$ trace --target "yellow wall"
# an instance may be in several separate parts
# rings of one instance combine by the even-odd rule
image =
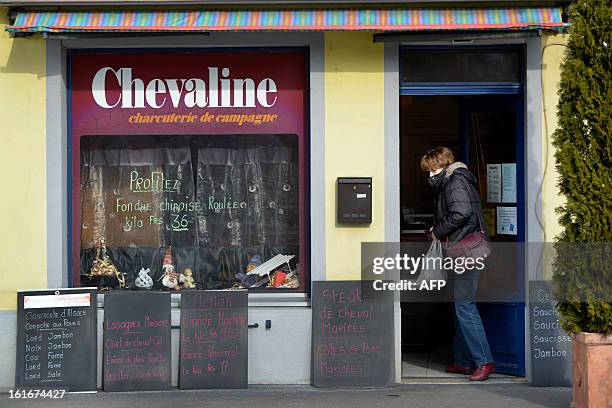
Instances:
[[[348,279],[360,279],[361,241],[384,241],[384,49],[382,44],[372,42],[372,33],[329,32],[325,34],[325,150],[326,210],[325,218],[326,228],[326,277],[331,280]],[[369,227],[349,227],[336,223],[336,177],[373,177],[373,221]],[[315,218],[312,222],[324,222]]]
[[[544,48],[543,52],[542,69],[543,87],[542,91],[543,97],[543,118],[542,122],[543,152],[542,158],[545,169],[543,190],[542,195],[543,215],[545,230],[545,241],[551,242],[561,231],[554,209],[562,204],[563,200],[556,185],[557,184],[558,174],[555,168],[554,149],[552,145],[552,135],[557,125],[556,109],[559,98],[557,94],[560,77],[560,66],[565,48],[562,44],[567,44],[567,35],[543,35],[542,45]]]
[[[7,8],[0,8],[0,166],[2,199],[0,203],[1,224],[0,231],[0,310],[14,310],[16,306],[16,289],[46,287],[46,178],[45,148],[45,41],[40,38],[11,39],[4,28],[7,23]]]
[[[554,148],[552,144],[552,135],[557,125],[556,108],[559,99],[557,94],[560,77],[560,66],[565,50],[568,36],[559,34],[555,35],[548,34],[543,36],[542,43],[543,50],[542,65],[542,84],[543,106],[542,129],[542,159],[544,174],[542,192],[542,219],[544,226],[544,242],[553,242],[555,238],[561,231],[555,208],[563,204],[564,201],[557,188],[558,174],[555,167]],[[544,251],[543,274],[545,279],[552,279],[552,263],[554,256],[551,245],[546,245]]]

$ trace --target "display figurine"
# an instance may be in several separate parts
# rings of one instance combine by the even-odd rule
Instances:
[[[248,265],[247,263],[245,272],[248,273],[252,271],[254,269],[261,265],[261,256],[257,254],[250,258]]]
[[[138,276],[135,280],[135,285],[140,288],[149,289],[153,288],[153,281],[150,275],[149,276],[150,271],[150,268],[144,269],[146,268],[141,268],[140,272],[139,270]]]
[[[236,281],[235,286],[238,288],[246,288],[250,287],[256,283],[257,281],[258,276],[254,274],[249,275],[245,273],[240,272],[235,275],[235,279]]]
[[[103,235],[100,239],[99,245],[96,249],[96,256],[92,263],[90,270],[90,277],[99,276],[103,277],[100,282],[102,286],[106,276],[107,277],[114,277],[116,278],[120,288],[126,288],[125,274],[119,271],[113,263],[107,253],[105,237]]]
[[[193,273],[191,268],[185,268],[183,272],[181,273],[179,277],[179,281],[182,285],[182,288],[187,289],[192,289],[196,287],[193,276]]]
[[[278,288],[299,288],[300,284],[299,279],[297,275],[293,275],[292,277],[286,279],[286,280],[283,284],[278,286]]]
[[[171,289],[175,289],[178,285],[178,275],[175,270],[173,263],[171,245],[165,252],[162,264],[162,273],[163,271],[162,280],[162,284],[166,287]]]

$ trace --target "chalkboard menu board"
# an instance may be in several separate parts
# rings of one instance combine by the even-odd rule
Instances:
[[[247,388],[248,380],[248,297],[246,290],[226,291],[183,291],[181,295],[181,333],[179,373],[179,388],[184,389],[227,388]]]
[[[103,385],[104,391],[167,390],[171,385],[171,345],[170,292],[112,292],[106,295],[104,303],[104,328]]]
[[[16,387],[39,388],[61,388],[72,392],[81,391],[96,391],[97,336],[96,288],[81,288],[79,289],[67,289],[28,291],[19,291],[17,312]]]
[[[369,285],[360,281],[315,281],[312,287],[312,375],[313,385],[317,387],[374,387],[394,385],[394,340],[393,293],[389,291],[378,291],[368,290]]]
[[[546,281],[529,281],[530,299],[529,303],[532,380],[532,386],[572,386],[572,338],[560,327],[558,311],[555,309],[556,303],[552,293],[551,283]]]

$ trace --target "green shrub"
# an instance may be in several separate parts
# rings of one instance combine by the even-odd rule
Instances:
[[[565,205],[557,209],[563,231],[557,238],[556,248],[557,256],[553,266],[562,327],[569,332],[581,332],[612,333],[612,266],[610,262],[612,234],[612,138],[612,2],[608,0],[586,0],[573,3],[570,7],[570,33],[564,61],[561,68],[560,97],[557,109],[558,125],[553,137],[556,164],[560,177],[558,186],[566,201]]]

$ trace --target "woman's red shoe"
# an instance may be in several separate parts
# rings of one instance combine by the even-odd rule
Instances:
[[[496,367],[494,363],[488,363],[478,367],[474,370],[474,372],[469,378],[470,381],[482,381],[486,380],[489,376],[495,369]]]
[[[448,373],[457,374],[462,374],[466,375],[471,374],[473,370],[471,368],[459,365],[460,364],[451,364],[446,367],[445,371]]]

